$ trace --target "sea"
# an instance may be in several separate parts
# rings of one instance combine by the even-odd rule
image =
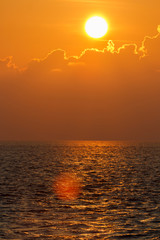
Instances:
[[[156,240],[160,239],[160,143],[146,142],[129,142],[69,141],[63,142],[0,142],[0,239],[26,240],[79,239],[81,240],[86,239],[129,240],[145,240],[149,239]],[[81,187],[79,193],[75,199],[67,199],[59,198],[56,193],[54,184],[57,177],[66,173],[70,175],[74,174]]]

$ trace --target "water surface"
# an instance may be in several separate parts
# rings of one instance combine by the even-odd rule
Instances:
[[[138,143],[116,142],[63,142],[59,143],[0,143],[0,239],[7,239],[22,240],[47,239],[110,239],[114,240],[121,239],[160,239],[160,144],[156,143]],[[68,172],[75,173],[81,181],[82,189],[78,198],[73,201],[65,201],[58,199],[53,190],[54,179],[63,172]]]

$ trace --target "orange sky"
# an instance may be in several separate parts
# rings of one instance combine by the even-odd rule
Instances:
[[[160,140],[160,96],[159,92],[160,86],[160,19],[159,14],[160,2],[156,0],[149,1],[127,0],[121,1],[107,0],[103,1],[65,0],[0,0],[0,28],[1,32],[0,45],[0,140],[53,140],[57,139],[128,140]],[[97,40],[89,38],[84,31],[85,21],[94,14],[104,16],[108,22],[109,28],[107,35],[101,39]]]

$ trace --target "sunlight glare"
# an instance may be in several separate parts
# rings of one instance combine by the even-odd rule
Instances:
[[[85,30],[88,35],[93,38],[100,38],[102,37],[107,33],[108,29],[108,25],[105,19],[101,17],[97,16],[95,16],[90,18],[89,18],[86,23],[85,26]]]

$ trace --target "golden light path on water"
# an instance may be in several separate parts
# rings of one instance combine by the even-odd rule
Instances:
[[[55,193],[58,198],[65,201],[69,201],[76,200],[78,198],[80,191],[80,183],[76,175],[70,172],[64,172],[66,173],[61,173],[61,174],[57,176],[54,182],[53,187]]]

